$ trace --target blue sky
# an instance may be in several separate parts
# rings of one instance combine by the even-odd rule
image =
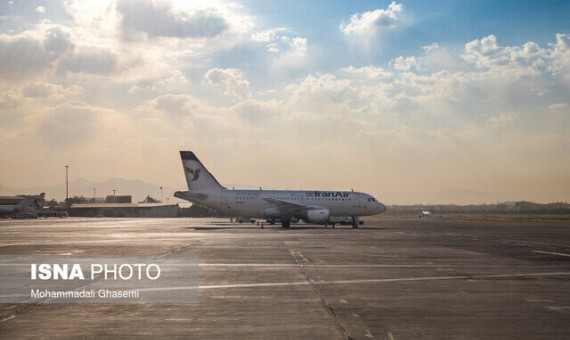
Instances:
[[[73,176],[100,182],[112,177],[142,180],[160,185],[184,187],[177,150],[193,149],[224,184],[274,188],[354,189],[370,192],[388,203],[448,202],[450,192],[475,193],[457,198],[457,203],[522,199],[540,201],[567,200],[570,195],[570,71],[569,1],[297,1],[293,2],[129,0],[81,1],[13,1],[0,2],[0,162],[0,185],[18,187],[49,185],[61,182],[61,167],[69,163]]]

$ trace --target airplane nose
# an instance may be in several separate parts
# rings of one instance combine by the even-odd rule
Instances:
[[[382,213],[386,211],[386,206],[383,204],[379,202],[378,203],[378,207],[379,213]]]

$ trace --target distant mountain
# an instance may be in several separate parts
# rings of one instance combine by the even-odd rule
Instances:
[[[475,204],[492,203],[503,202],[509,200],[508,196],[503,194],[491,192],[482,192],[465,189],[460,189],[456,190],[451,190],[441,191],[434,195],[432,199],[432,204],[458,204],[462,205],[471,204]]]
[[[154,198],[160,200],[161,196],[160,185],[151,184],[138,180],[128,180],[117,178],[113,178],[101,183],[92,182],[84,178],[79,178],[69,183],[69,196],[83,196],[89,198],[94,197],[94,187],[96,197],[105,197],[108,195],[113,195],[113,190],[116,190],[116,195],[131,195],[134,202],[142,201],[149,195]],[[0,195],[35,194],[42,192],[46,192],[46,199],[55,199],[61,202],[65,197],[65,183],[61,183],[53,186],[48,186],[24,188],[9,188],[0,185]],[[169,197],[169,202],[186,202],[173,197],[174,192],[178,190],[185,190],[185,188],[176,188],[163,186],[163,202]]]

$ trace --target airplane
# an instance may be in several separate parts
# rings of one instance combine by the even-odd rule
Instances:
[[[27,213],[32,211],[39,207],[42,207],[43,205],[45,193],[42,193],[39,195],[26,196],[22,201],[15,205],[0,205],[0,215],[14,215],[20,213]]]
[[[245,190],[227,189],[220,184],[191,151],[180,151],[184,171],[189,191],[177,191],[173,196],[214,209],[232,216],[244,216],[268,219],[279,220],[283,228],[289,228],[292,220],[301,219],[307,223],[327,225],[339,217],[351,217],[353,229],[359,227],[359,216],[366,216],[379,214],[385,211],[386,207],[369,194],[351,191],[293,190]]]

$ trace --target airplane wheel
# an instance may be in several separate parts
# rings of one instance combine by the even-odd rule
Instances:
[[[282,221],[282,223],[281,223],[283,228],[289,228],[290,226],[290,221]]]
[[[357,229],[358,227],[358,221],[359,223],[358,217],[352,217],[352,225],[353,229]]]

